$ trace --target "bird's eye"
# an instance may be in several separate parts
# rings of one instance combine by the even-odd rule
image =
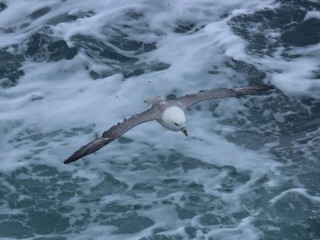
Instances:
[[[177,126],[179,126],[177,123],[173,123]]]

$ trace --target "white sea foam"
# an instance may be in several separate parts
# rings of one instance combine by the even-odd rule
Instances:
[[[304,20],[315,19],[320,19],[320,11],[308,11],[304,19]]]
[[[297,194],[302,196],[313,202],[319,203],[320,201],[320,197],[310,195],[307,191],[307,189],[301,188],[293,188],[280,193],[280,194],[270,200],[270,204],[272,205],[276,204],[279,200],[283,198],[288,194]]]

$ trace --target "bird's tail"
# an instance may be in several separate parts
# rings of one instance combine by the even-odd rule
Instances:
[[[69,158],[64,161],[64,164],[67,164],[75,161],[85,156],[95,152],[102,148],[104,146],[112,141],[112,139],[110,139],[101,137],[89,143],[82,147],[71,155]]]

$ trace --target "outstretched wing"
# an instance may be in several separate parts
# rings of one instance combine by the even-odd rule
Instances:
[[[142,123],[149,121],[155,120],[161,118],[161,113],[155,106],[151,106],[148,110],[125,119],[117,124],[113,126],[102,134],[102,136],[96,139],[82,147],[71,155],[69,158],[64,161],[64,165],[75,161],[81,158],[97,151],[109,143],[123,135],[126,132],[132,128]]]
[[[225,88],[214,89],[208,90],[203,90],[197,93],[193,94],[189,94],[173,100],[170,100],[174,103],[185,109],[195,104],[206,100],[224,98],[235,97],[252,94],[262,91],[266,91],[274,88],[273,86],[267,85],[255,85],[257,86],[252,86],[233,88],[229,89]]]

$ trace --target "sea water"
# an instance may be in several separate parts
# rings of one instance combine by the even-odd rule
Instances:
[[[237,240],[272,239],[320,239],[320,151],[320,2],[316,0],[251,0],[245,1],[233,0],[219,1],[207,0],[119,1],[51,0],[0,0],[0,239],[78,240],[121,239],[158,240],[177,239]],[[62,161],[79,148],[122,119],[145,110],[144,98],[160,96],[170,99],[205,89],[262,84],[273,84],[277,89],[252,96],[204,102],[193,107],[187,113],[188,137],[165,129],[156,122],[149,122],[138,126],[96,153],[66,166]]]

